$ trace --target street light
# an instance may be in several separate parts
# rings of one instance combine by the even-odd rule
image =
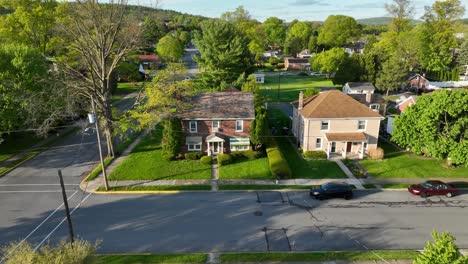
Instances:
[[[88,114],[88,117],[90,124],[94,124],[96,132],[98,144],[99,153],[101,165],[104,179],[105,190],[108,191],[108,181],[106,172],[104,164],[104,159],[103,159],[101,143],[99,128],[99,119],[96,112],[93,97],[91,97],[91,99],[92,113]]]

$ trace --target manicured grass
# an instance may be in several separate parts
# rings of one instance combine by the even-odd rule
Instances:
[[[211,179],[211,165],[202,164],[197,160],[189,160],[169,161],[163,160],[161,145],[162,127],[158,125],[154,131],[146,137],[133,149],[131,154],[120,164],[115,168],[109,176],[109,180],[171,180],[178,179],[182,180],[191,179]]]
[[[131,83],[133,82],[129,82],[125,83],[118,83],[118,85],[116,90],[112,96],[111,98],[112,102],[118,101],[127,95],[131,93],[136,92],[140,90],[143,84],[143,82]]]
[[[266,76],[265,79],[265,83],[261,85],[261,94],[266,97],[268,101],[273,101],[290,102],[298,99],[299,92],[314,88],[333,87],[341,87],[333,85],[332,81],[327,79],[323,77],[312,77],[308,76],[304,77],[294,76],[280,76],[279,89],[278,88],[278,76]]]
[[[293,173],[293,178],[308,178],[312,179],[331,178],[346,178],[346,176],[336,163],[331,161],[325,160],[305,160],[301,157],[299,155],[296,150],[289,141],[289,139],[285,137],[277,137],[276,139],[281,150],[291,169]]]
[[[398,250],[394,251],[365,251],[343,252],[326,252],[304,253],[243,253],[221,254],[221,263],[236,262],[255,262],[278,261],[287,261],[291,262],[298,261],[329,261],[342,260],[346,261],[367,260],[379,260],[383,259],[387,260],[410,259],[414,259],[418,255],[418,251],[402,250]]]
[[[385,150],[385,157],[383,161],[367,160],[363,160],[359,163],[375,178],[435,178],[443,177],[450,178],[461,178],[468,177],[468,167],[447,168],[443,167],[444,161],[436,159],[430,159],[414,157],[395,148],[390,144],[384,141],[380,140],[378,144]]]
[[[117,254],[115,255],[112,254],[108,255],[96,255],[94,258],[97,263],[116,264],[133,264],[140,263],[138,264],[149,263],[205,263],[207,258],[207,254],[121,254],[123,255]]]
[[[202,191],[211,190],[211,186],[209,185],[161,185],[159,186],[118,186],[112,187],[111,186],[110,191]],[[96,190],[99,191],[105,191],[104,187],[100,187]]]
[[[17,154],[27,149],[40,142],[44,138],[39,138],[32,132],[20,132],[16,133],[9,134],[1,135],[4,140],[0,145],[0,162],[4,161]]]
[[[219,185],[219,190],[279,190],[283,189],[302,190],[306,189],[307,190],[311,188],[313,186],[301,185],[246,185],[248,184],[244,185],[238,184],[240,185],[236,185],[232,184],[234,185]]]
[[[227,165],[219,166],[219,178],[222,179],[274,179],[269,168],[268,159],[266,157],[253,160],[246,160]]]

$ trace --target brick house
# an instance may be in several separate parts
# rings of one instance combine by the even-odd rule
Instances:
[[[301,92],[298,100],[291,103],[293,107],[293,120],[292,131],[297,140],[299,146],[305,151],[312,151],[321,150],[326,152],[328,158],[338,157],[339,158],[363,158],[369,149],[376,149],[379,135],[380,123],[383,117],[344,93],[336,90],[324,92],[303,99],[303,93]]]
[[[189,109],[178,113],[177,116],[181,119],[183,130],[185,134],[185,143],[182,147],[182,152],[201,151],[206,153],[210,156],[235,151],[250,150],[250,140],[249,135],[251,122],[255,119],[254,102],[254,98],[253,93],[246,93],[233,89],[229,89],[224,92],[201,93],[193,97],[188,101],[190,105]]]
[[[285,58],[284,62],[284,66],[286,70],[310,70],[311,65],[310,64],[308,59],[302,58]]]
[[[415,104],[417,100],[418,97],[416,96],[410,96],[408,97],[397,104],[396,108],[397,108],[398,113],[403,113],[406,109],[408,107]]]
[[[140,63],[144,69],[159,69],[159,68],[161,64],[161,60],[159,56],[155,54],[148,54],[144,55],[138,55],[138,59],[140,60]]]
[[[423,75],[417,74],[413,74],[415,75],[410,76],[408,80],[408,87],[413,90],[417,91],[421,90],[425,90],[429,85],[430,83],[426,78],[424,74]]]

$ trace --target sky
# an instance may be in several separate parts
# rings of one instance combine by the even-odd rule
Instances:
[[[330,15],[334,15],[339,14],[351,16],[357,19],[375,17],[388,16],[384,8],[384,4],[392,2],[391,0],[159,0],[159,4],[160,8],[173,10],[185,13],[210,17],[220,17],[223,12],[232,11],[239,6],[243,6],[251,14],[253,18],[263,22],[267,17],[276,16],[288,22],[294,19],[312,21],[323,21]],[[415,12],[413,17],[418,20],[422,15],[424,11],[424,6],[433,4],[434,0],[412,0]],[[153,6],[156,0],[133,0],[142,5]],[[467,10],[464,17],[468,17],[468,0],[460,0]]]

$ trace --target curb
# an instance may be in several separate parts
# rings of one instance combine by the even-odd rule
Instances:
[[[183,192],[181,191],[173,190],[174,191],[169,190],[167,191],[95,191],[91,193],[98,194],[141,194],[177,194]],[[184,192],[212,192],[210,191],[183,191]]]

